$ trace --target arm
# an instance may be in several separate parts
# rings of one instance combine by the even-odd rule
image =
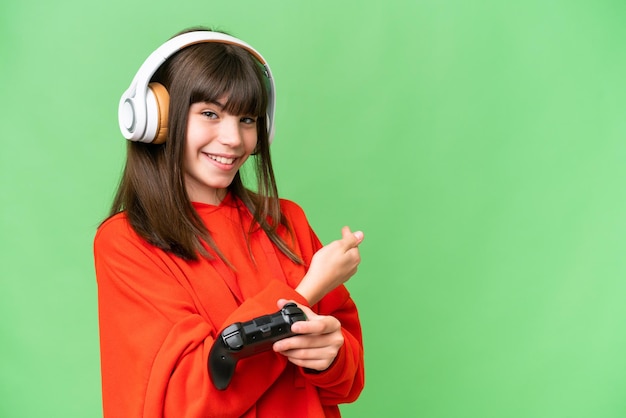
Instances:
[[[238,308],[235,302],[219,300],[221,295],[213,295],[215,308],[224,312],[218,321],[207,315],[181,268],[174,259],[138,239],[121,218],[115,218],[103,225],[96,235],[94,250],[98,292],[101,350],[104,417],[130,416],[155,418],[168,416],[186,418],[210,416],[240,416],[254,404],[283,371],[287,363],[285,359],[271,352],[262,354],[264,361],[244,363],[238,373],[247,377],[238,381],[255,382],[245,386],[245,391],[236,380],[227,391],[218,392],[210,381],[207,370],[208,353],[218,332],[231,322],[247,319],[275,310],[275,300],[286,296],[303,303],[307,303],[300,295],[284,283],[273,281],[257,295],[247,300]]]
[[[352,233],[347,226],[342,228],[342,238],[327,245],[317,251],[313,256],[309,269],[296,289],[312,306],[320,301],[326,294],[345,282],[356,273],[360,258],[358,246],[362,241],[364,237],[363,233],[359,231]]]
[[[284,355],[293,363],[301,367],[302,376],[318,388],[322,402],[329,405],[354,401],[363,389],[364,381],[363,348],[361,330],[357,309],[347,290],[342,284],[354,274],[360,261],[358,246],[363,241],[363,234],[359,232],[351,233],[347,226],[342,229],[342,238],[323,247],[309,225],[301,210],[291,210],[290,212],[301,253],[308,269],[301,282],[297,283],[296,290],[308,300],[316,314],[311,316],[314,320],[307,323],[294,324],[295,330],[304,335],[283,340],[274,345],[274,350]],[[315,369],[318,373],[309,373],[306,369]],[[279,301],[279,308],[286,301]]]

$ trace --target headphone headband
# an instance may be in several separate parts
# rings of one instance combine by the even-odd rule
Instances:
[[[267,121],[268,136],[271,144],[274,134],[275,90],[274,80],[269,65],[259,52],[244,41],[223,33],[208,31],[192,31],[177,36],[164,43],[148,56],[137,72],[128,88],[121,97],[118,110],[118,120],[121,132],[125,138],[129,140],[149,143],[154,141],[158,127],[161,122],[158,110],[153,109],[155,100],[149,86],[152,76],[167,59],[180,50],[195,44],[209,42],[232,44],[243,48],[256,58],[264,68],[264,74],[268,79],[270,88],[268,94]]]

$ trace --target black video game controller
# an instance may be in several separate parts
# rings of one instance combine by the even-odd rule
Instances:
[[[294,322],[307,320],[306,315],[295,303],[287,303],[283,308],[274,314],[261,316],[246,322],[237,322],[225,328],[220,334],[214,343],[209,354],[208,367],[211,378],[216,388],[220,390],[226,390],[233,376],[238,359],[249,357],[255,354],[270,350],[274,342],[295,335],[291,330],[291,326]]]

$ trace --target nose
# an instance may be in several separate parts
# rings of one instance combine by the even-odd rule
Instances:
[[[239,117],[228,116],[224,118],[220,124],[219,135],[219,141],[223,144],[233,148],[240,146],[243,142],[242,135],[240,128]]]

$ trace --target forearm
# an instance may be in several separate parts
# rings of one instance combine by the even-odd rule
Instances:
[[[259,354],[252,359],[241,360],[229,387],[224,391],[218,391],[210,379],[207,368],[208,354],[219,331],[230,323],[247,320],[276,310],[276,300],[280,297],[297,297],[293,289],[280,282],[270,283],[263,291],[247,300],[221,323],[214,326],[205,318],[196,313],[190,313],[192,306],[177,299],[175,288],[167,292],[172,298],[172,307],[168,309],[155,309],[153,302],[139,303],[117,289],[127,289],[127,286],[108,286],[101,274],[100,289],[101,344],[103,404],[106,418],[110,417],[125,416],[194,418],[208,416],[240,416],[257,402],[282,374],[287,363],[283,357],[271,352]],[[181,308],[181,313],[175,320],[171,315],[174,306]]]
[[[327,289],[319,285],[319,281],[310,278],[310,277],[305,276],[298,286],[296,287],[295,291],[304,298],[309,306],[312,306],[318,303],[331,289]]]

